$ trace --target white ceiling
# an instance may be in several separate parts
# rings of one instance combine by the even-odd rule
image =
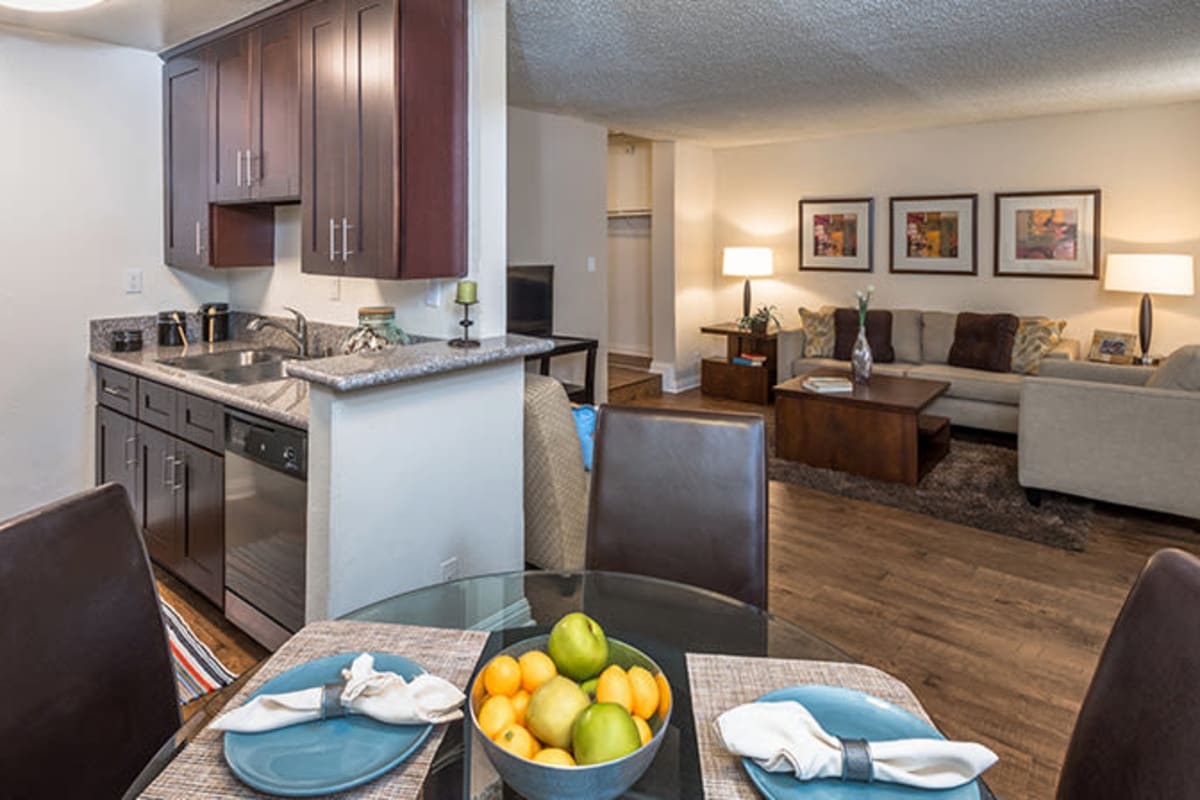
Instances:
[[[75,11],[56,13],[37,13],[17,11],[0,6],[0,24],[78,36],[157,52],[277,3],[280,0],[105,0],[98,5]]]
[[[834,135],[858,131],[916,127],[1200,98],[1200,0],[509,0],[509,102],[519,106],[580,116],[625,131],[654,137],[692,139],[723,145]]]

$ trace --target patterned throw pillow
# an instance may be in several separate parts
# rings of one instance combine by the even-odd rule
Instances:
[[[1056,321],[1041,317],[1020,317],[1012,354],[1012,371],[1019,374],[1037,374],[1041,360],[1061,342],[1062,333],[1066,326],[1066,321]]]
[[[803,308],[799,309],[799,314],[801,318],[806,336],[803,357],[808,358],[833,358],[835,343],[835,329],[833,308],[827,306],[816,312],[810,311]]]

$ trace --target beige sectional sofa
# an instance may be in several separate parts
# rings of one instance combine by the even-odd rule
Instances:
[[[952,312],[907,310],[893,310],[892,344],[895,351],[895,362],[875,364],[876,373],[950,382],[949,390],[929,407],[929,413],[948,417],[952,424],[1010,433],[1018,432],[1019,409],[1022,386],[1028,376],[1014,373],[1001,373],[950,366],[947,361],[954,338],[957,314]],[[782,382],[821,367],[849,368],[848,362],[831,359],[804,357],[805,331],[800,329],[780,332],[778,339],[778,380]],[[1079,341],[1064,338],[1048,358],[1067,360],[1079,358]]]

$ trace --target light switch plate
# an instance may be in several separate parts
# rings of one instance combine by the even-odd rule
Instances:
[[[425,297],[424,301],[426,306],[434,308],[440,307],[441,303],[441,284],[439,281],[429,280],[426,285]]]
[[[143,271],[140,269],[127,269],[124,274],[124,279],[123,286],[126,294],[140,294],[143,290]]]
[[[587,259],[587,271],[590,273],[594,273],[596,270],[596,256],[589,256]]]

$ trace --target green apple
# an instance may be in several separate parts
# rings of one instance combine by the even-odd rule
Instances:
[[[619,759],[637,750],[641,745],[640,735],[630,713],[618,703],[597,703],[587,707],[576,719],[572,736],[572,743],[575,760],[580,765],[596,764]]]
[[[591,701],[578,685],[569,679],[561,676],[554,676],[538,687],[531,696],[525,715],[526,726],[536,737],[549,746],[566,749],[571,745],[573,725],[580,714]]]
[[[593,678],[581,684],[581,688],[594,702],[598,683],[598,678]]]
[[[584,681],[596,676],[608,664],[609,648],[603,629],[591,618],[580,612],[572,612],[562,617],[554,626],[549,636],[547,650],[559,673],[577,681]]]

